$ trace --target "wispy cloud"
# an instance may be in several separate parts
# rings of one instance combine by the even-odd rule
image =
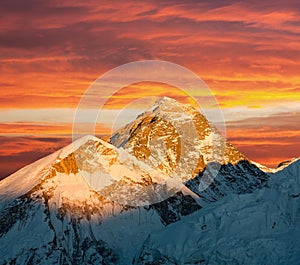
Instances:
[[[71,142],[71,137],[35,137],[31,136],[13,137],[8,137],[0,136],[1,149],[0,150],[0,180],[18,169],[26,165],[55,151]]]

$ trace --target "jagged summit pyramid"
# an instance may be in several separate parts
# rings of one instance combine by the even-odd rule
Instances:
[[[175,171],[182,180],[187,180],[199,172],[203,171],[209,162],[215,162],[221,164],[236,164],[242,160],[246,160],[246,157],[233,147],[201,113],[189,104],[182,104],[173,99],[166,97],[158,99],[150,108],[146,110],[134,121],[118,131],[111,137],[111,143],[116,146],[121,147],[128,151],[140,160],[163,172],[169,174]]]

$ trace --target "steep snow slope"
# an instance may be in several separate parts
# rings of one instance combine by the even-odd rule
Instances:
[[[185,185],[194,192],[200,197],[199,202],[202,206],[206,205],[208,203],[214,202],[228,195],[235,194],[240,194],[251,193],[256,190],[267,185],[270,177],[269,175],[263,172],[253,164],[246,160],[242,160],[236,164],[228,164],[217,166],[218,172],[215,177],[213,182],[205,189],[202,189],[201,187],[203,179],[203,173],[201,172],[194,178],[191,179],[186,182]],[[210,171],[214,169],[214,163],[208,165]]]
[[[39,184],[42,180],[45,177],[49,174],[51,166],[57,161],[64,159],[67,155],[73,151],[73,144],[70,145],[57,151],[52,154],[41,159],[29,165],[22,168],[13,174],[6,178],[0,181],[0,211],[2,206],[4,206],[4,203],[11,201],[27,192],[35,186]],[[81,139],[77,141],[84,141],[84,139]],[[75,144],[80,144],[79,142]]]
[[[300,164],[298,160],[283,170],[273,175],[269,183],[269,187],[264,187],[249,194],[232,194],[209,206],[188,216],[183,220],[166,227],[161,233],[151,234],[144,243],[138,256],[136,264],[207,264],[211,265],[230,264],[259,264],[272,265],[299,264],[300,256]]]

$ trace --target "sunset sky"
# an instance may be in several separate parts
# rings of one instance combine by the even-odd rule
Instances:
[[[114,67],[137,60],[165,60],[184,66],[199,75],[208,85],[216,97],[224,113],[228,139],[249,158],[265,165],[275,167],[284,160],[300,156],[300,1],[229,1],[223,0],[205,1],[74,1],[2,0],[0,4],[0,129],[0,179],[12,173],[21,167],[58,149],[71,141],[73,115],[77,105],[86,89],[101,75]],[[122,93],[112,101],[109,107],[112,111],[122,108],[132,100],[144,97],[144,90],[133,88],[126,93]],[[105,133],[105,127],[101,133]]]

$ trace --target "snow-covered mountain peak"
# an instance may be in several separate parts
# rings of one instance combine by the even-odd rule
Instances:
[[[75,150],[89,141],[100,141],[104,144],[108,144],[94,136],[88,135],[82,137],[78,139],[72,143],[49,155],[34,162],[22,168],[0,182],[0,203],[5,200],[9,199],[13,199],[27,192],[35,186],[39,184],[51,171],[53,166],[60,163],[65,160],[73,154]],[[71,171],[71,165],[70,168],[66,170]]]
[[[192,111],[194,108],[189,104],[180,103],[180,102],[172,98],[168,97],[160,97],[162,98],[158,98],[148,109],[147,108],[144,112],[159,110],[169,112],[180,112],[181,110],[186,111]],[[204,115],[203,118],[205,119]]]
[[[195,115],[200,114],[199,118],[206,120],[206,118],[190,105],[181,103],[176,100],[172,98],[166,97],[161,97],[156,100],[150,107],[143,112],[140,116],[148,114],[159,114],[164,117],[168,119],[190,119]]]
[[[169,197],[182,190],[196,197],[199,197],[194,194],[179,181],[174,178],[170,180],[169,176],[144,163],[123,149],[114,146],[94,136],[85,136],[77,140],[53,154],[26,167],[0,182],[0,208],[11,201],[25,194],[28,196],[41,196],[45,193],[52,198],[57,206],[60,207],[65,199],[75,205],[85,203],[93,197],[101,196],[108,201],[112,201],[124,205],[148,205],[159,202]]]
[[[164,97],[157,100],[153,105],[138,116],[136,120],[117,131],[111,138],[111,143],[116,146],[122,147],[139,159],[165,173],[169,174],[180,168],[179,176],[183,181],[191,178],[195,172],[203,171],[206,167],[208,163],[215,162],[221,164],[226,164],[230,163],[235,164],[247,158],[235,149],[199,111],[190,105],[186,104],[182,104],[171,98]]]
[[[299,156],[298,158],[294,158],[286,161],[282,161],[281,164],[280,162],[276,168],[270,168],[260,164],[254,161],[251,161],[251,163],[258,167],[260,169],[264,172],[269,173],[276,173],[282,171],[286,168],[295,163],[296,162],[300,161],[300,160]]]
[[[293,158],[289,160],[281,162],[281,163],[277,166],[276,171],[278,171],[282,170],[292,164],[298,161],[298,162],[300,161],[300,157],[296,158]]]
[[[156,105],[164,105],[168,104],[179,105],[180,103],[174,99],[169,97],[163,96],[165,97],[161,97],[157,99],[153,105],[155,106]]]

